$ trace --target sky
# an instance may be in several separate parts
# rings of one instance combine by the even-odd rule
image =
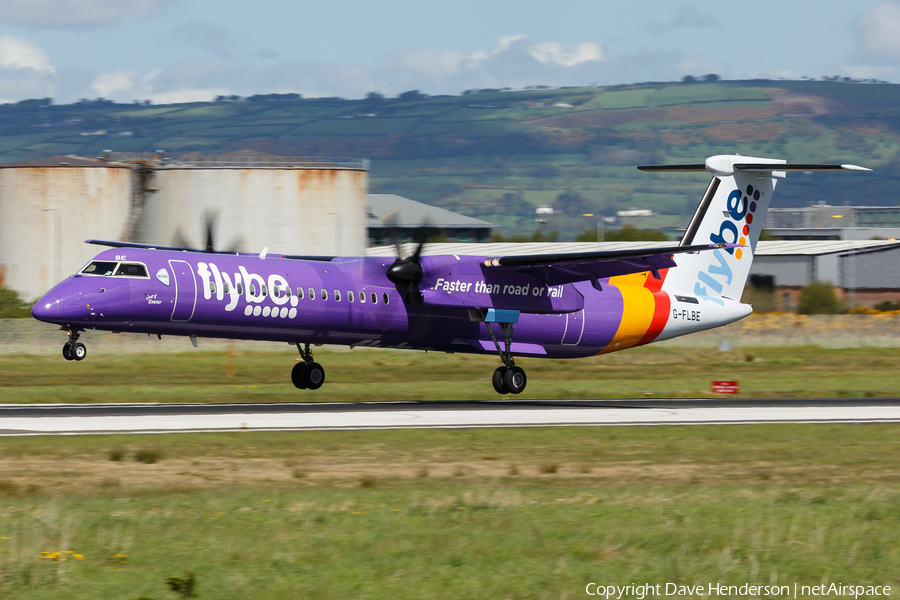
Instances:
[[[0,0],[0,103],[52,96],[58,104],[99,97],[124,102],[149,100],[155,104],[211,100],[217,96],[279,93],[360,98],[373,91],[392,97],[411,89],[432,95],[457,94],[469,89],[601,85],[680,80],[687,75],[716,74],[725,79],[788,78],[835,76],[900,82],[900,0],[756,0],[749,2],[642,0],[518,0],[457,0],[441,3],[406,0],[315,2],[295,0]]]

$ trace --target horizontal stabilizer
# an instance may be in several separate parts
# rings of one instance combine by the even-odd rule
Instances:
[[[790,163],[777,159],[762,159],[746,157],[739,155],[718,155],[708,158],[704,164],[660,165],[645,165],[636,167],[644,172],[696,172],[707,171],[717,176],[729,176],[737,172],[760,173],[772,173],[792,171],[807,172],[836,171],[872,171],[867,168],[849,164],[834,164]]]

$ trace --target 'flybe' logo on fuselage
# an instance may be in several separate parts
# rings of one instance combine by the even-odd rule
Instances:
[[[283,276],[276,274],[269,275],[267,279],[260,275],[248,272],[243,265],[238,266],[239,272],[233,274],[233,278],[226,272],[222,271],[213,263],[197,262],[197,268],[198,274],[202,281],[204,299],[209,300],[215,294],[216,300],[224,302],[226,293],[229,301],[224,309],[229,312],[235,310],[242,291],[248,305],[261,303],[267,298],[277,305],[282,306],[290,303],[292,307],[296,306],[298,300],[296,296],[285,293],[288,287],[288,282]],[[210,286],[211,282],[215,282],[215,286]]]
[[[726,201],[725,219],[720,223],[718,233],[710,233],[710,242],[717,244],[735,244],[746,245],[749,237],[749,226],[753,221],[753,214],[757,209],[761,193],[751,185],[748,185],[744,193],[739,189],[732,190]],[[733,273],[727,253],[739,261],[745,252],[742,248],[726,247],[712,250],[713,263],[698,273],[698,280],[695,284],[694,293],[720,304],[725,304],[722,300],[709,294],[721,295],[726,285],[731,285]]]

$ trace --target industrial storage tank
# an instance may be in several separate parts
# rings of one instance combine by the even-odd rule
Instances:
[[[126,165],[109,164],[104,161],[62,156],[56,156],[0,165],[0,284],[20,292],[26,299],[36,299],[59,281],[79,269],[101,249],[84,243],[87,238],[118,239],[127,233],[129,217],[132,211],[132,170]]]
[[[153,192],[145,194],[143,207],[134,232],[134,241],[164,245],[179,241],[174,231],[180,227],[182,237],[196,247],[204,244],[206,221],[213,214],[216,250],[235,248],[248,252],[260,252],[267,247],[272,254],[362,256],[366,243],[366,201],[369,161],[362,159],[314,159],[286,157],[253,152],[244,152],[214,157],[188,157],[171,161],[164,160],[156,163],[149,186]]]

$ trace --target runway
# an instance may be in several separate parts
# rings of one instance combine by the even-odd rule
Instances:
[[[94,404],[0,405],[0,436],[197,432],[389,429],[400,428],[461,428],[571,426],[630,426],[774,423],[879,423],[900,422],[900,398],[789,398],[785,399],[718,398],[714,399],[667,399],[447,402],[222,404]]]

